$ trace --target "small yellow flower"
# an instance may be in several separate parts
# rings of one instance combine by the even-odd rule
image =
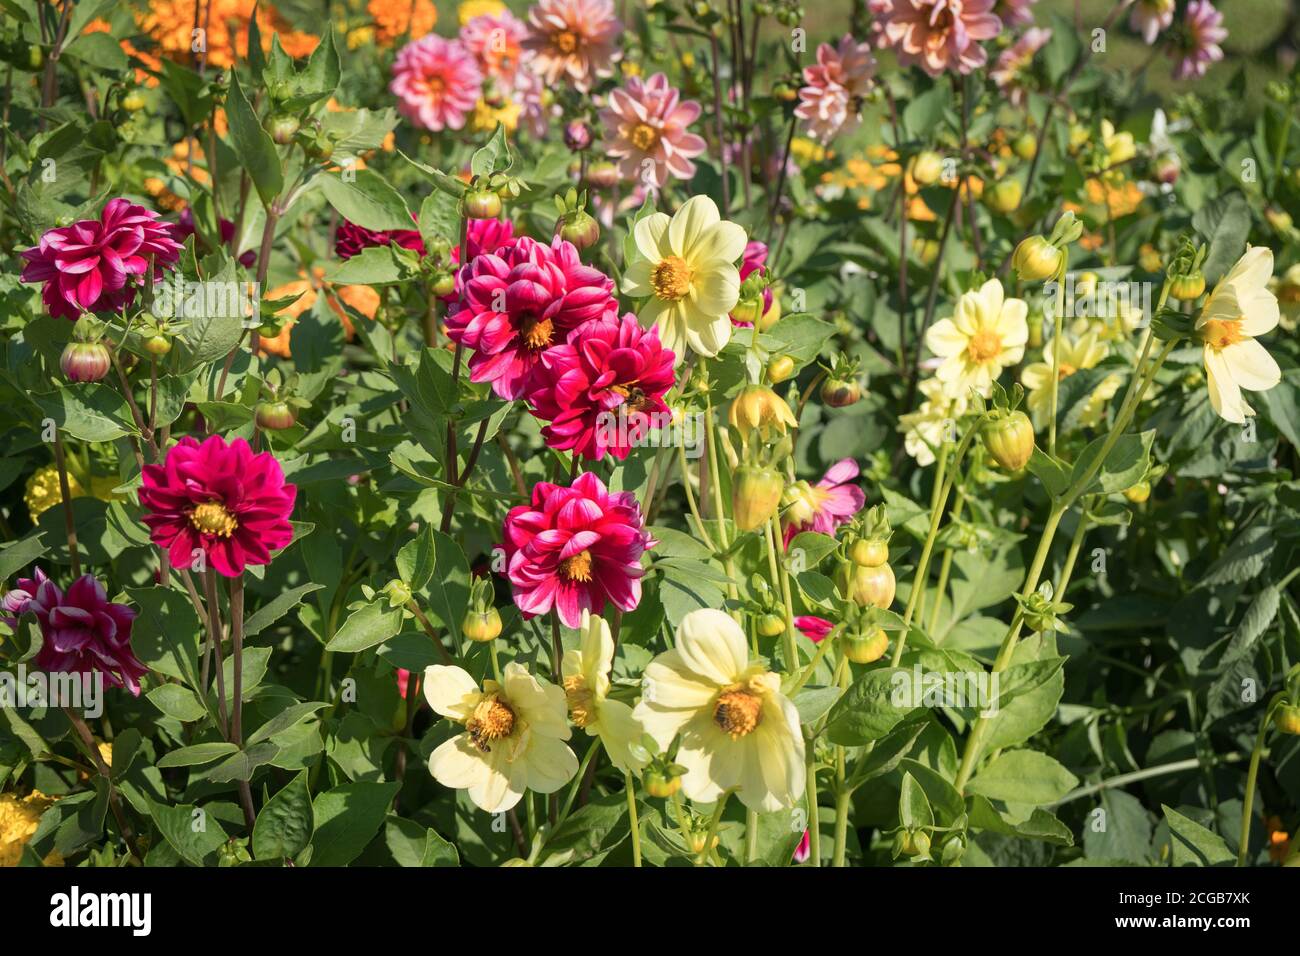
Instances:
[[[521,104],[508,100],[495,107],[484,98],[480,98],[477,103],[471,121],[472,128],[477,131],[493,131],[499,123],[508,133],[516,130],[522,109]]]
[[[751,810],[769,812],[793,806],[805,789],[805,747],[796,708],[780,691],[781,678],[759,662],[749,660],[745,634],[732,618],[720,610],[701,609],[688,613],[677,627],[675,648],[657,656],[645,669],[642,699],[633,713],[660,747],[666,749],[680,735],[675,761],[686,768],[681,787],[690,800],[713,803],[726,791],[736,790],[742,803]]]
[[[1117,133],[1113,123],[1107,119],[1101,122],[1102,140],[1107,156],[1106,169],[1134,158],[1138,154],[1132,133],[1126,132]]]
[[[1046,425],[1050,412],[1050,401],[1054,340],[1049,340],[1043,346],[1042,360],[1028,364],[1021,373],[1021,382],[1029,392],[1026,403],[1033,417],[1035,428],[1041,429]],[[1063,337],[1060,346],[1058,373],[1061,380],[1079,371],[1095,367],[1109,352],[1108,347],[1099,341],[1096,332],[1088,332],[1077,338]],[[1079,423],[1090,428],[1100,422],[1108,401],[1113,398],[1122,383],[1122,377],[1117,373],[1106,377],[1090,394]]]
[[[47,465],[34,472],[26,482],[24,500],[33,521],[37,520],[41,514],[62,501],[58,471],[55,465]],[[69,494],[73,499],[85,496],[85,491],[74,475],[68,474]]]
[[[993,382],[1004,369],[1020,361],[1028,338],[1027,305],[1023,300],[1005,297],[1000,280],[989,279],[979,290],[973,290],[962,295],[952,317],[937,321],[927,333],[926,343],[931,352],[942,360],[935,375],[951,396],[964,396],[972,388],[987,397]]]
[[[657,212],[638,221],[634,230],[636,254],[625,275],[622,290],[630,296],[646,299],[638,314],[643,326],[657,326],[663,345],[675,352],[677,365],[683,363],[687,346],[704,357],[716,356],[731,338],[732,326],[729,314],[738,301],[740,281],[736,262],[742,257],[747,239],[744,229],[734,222],[721,220],[716,204],[707,196],[695,196],[685,202],[672,217]]]
[[[955,431],[954,423],[966,413],[968,402],[965,395],[952,396],[946,393],[942,382],[935,377],[920,381],[918,388],[926,398],[917,411],[900,416],[898,430],[904,433],[904,444],[906,452],[922,467],[927,467],[936,461],[934,451],[946,440],[953,440]]]
[[[649,760],[649,755],[639,744],[643,732],[628,704],[608,698],[615,647],[609,626],[605,620],[584,610],[582,615],[580,648],[566,650],[562,659],[563,686],[572,722],[589,735],[598,737],[614,765],[624,772],[639,772]]]
[[[0,794],[0,867],[15,867],[19,865],[24,847],[30,840],[38,827],[41,815],[53,804],[54,799],[34,790],[28,797],[21,798],[11,793]],[[47,858],[47,862],[58,865],[62,860],[51,860]]]
[[[489,813],[504,812],[516,806],[526,790],[552,794],[577,774],[577,758],[564,742],[570,738],[564,690],[531,675],[522,665],[512,662],[505,667],[502,685],[487,679],[481,691],[471,676],[459,666],[431,665],[424,671],[424,694],[434,712],[464,725],[466,731],[442,743],[429,757],[429,773],[445,787],[467,790],[472,803]]]
[[[1279,325],[1280,311],[1278,300],[1268,288],[1273,268],[1273,253],[1263,246],[1250,247],[1211,292],[1196,322],[1196,332],[1202,342],[1210,400],[1215,411],[1227,421],[1240,424],[1256,413],[1242,396],[1241,390],[1266,391],[1281,382],[1279,365],[1256,339]]]
[[[505,12],[507,8],[505,4],[499,0],[467,0],[459,4],[457,12],[460,26],[464,26],[471,20],[479,16],[488,15],[494,16]]]

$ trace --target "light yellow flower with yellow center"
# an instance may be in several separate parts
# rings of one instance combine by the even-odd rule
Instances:
[[[640,771],[649,760],[649,754],[639,745],[643,731],[628,704],[608,698],[615,648],[608,622],[584,609],[580,629],[581,636],[579,648],[566,650],[562,659],[563,686],[571,719],[576,726],[599,738],[614,765],[626,773]]]
[[[899,417],[898,431],[903,432],[905,450],[921,467],[927,467],[936,461],[935,451],[945,440],[954,441],[957,433],[955,422],[967,412],[968,401],[965,395],[951,396],[945,392],[943,383],[934,377],[920,381],[918,387],[925,398],[917,411],[905,414]]]
[[[1196,333],[1202,342],[1210,401],[1215,411],[1227,421],[1240,424],[1256,413],[1242,396],[1241,390],[1264,391],[1275,387],[1281,380],[1280,368],[1256,338],[1269,332],[1279,324],[1280,310],[1277,298],[1268,288],[1273,269],[1273,253],[1264,246],[1247,247],[1245,253],[1212,290],[1196,322]]]
[[[480,98],[476,104],[471,120],[471,127],[477,131],[493,131],[499,123],[508,132],[515,132],[523,107],[518,103],[506,100],[497,105],[490,104],[486,99]]]
[[[1132,133],[1126,132],[1117,132],[1113,123],[1107,119],[1101,122],[1102,140],[1107,156],[1106,168],[1109,168],[1128,161],[1136,156],[1137,152],[1136,145]]]
[[[1050,415],[1051,399],[1051,382],[1055,341],[1049,339],[1043,346],[1042,359],[1026,365],[1020,378],[1028,393],[1026,404],[1032,415],[1035,427],[1041,429],[1047,424]],[[1080,371],[1093,368],[1109,354],[1108,346],[1100,341],[1095,331],[1089,331],[1073,339],[1067,334],[1061,340],[1058,360],[1058,378],[1062,380]],[[1103,379],[1088,396],[1079,420],[1081,425],[1091,428],[1100,422],[1108,401],[1113,398],[1122,383],[1122,378],[1117,372]]]
[[[677,627],[675,648],[657,656],[645,669],[642,698],[633,714],[660,747],[666,749],[677,736],[681,738],[675,761],[687,769],[681,781],[684,794],[693,801],[714,802],[726,791],[735,791],[747,809],[769,812],[793,806],[805,789],[805,746],[795,706],[781,693],[779,676],[759,662],[750,662],[744,632],[732,618],[720,610],[701,609],[688,613]]]
[[[633,297],[646,299],[638,314],[643,327],[657,326],[662,344],[675,353],[677,365],[683,363],[687,345],[701,356],[714,357],[728,342],[733,331],[729,314],[738,301],[740,281],[736,263],[743,254],[747,239],[744,229],[734,222],[721,220],[716,204],[707,196],[695,196],[685,202],[672,217],[656,212],[637,221],[634,231],[636,253],[623,279],[623,291]]]
[[[522,665],[512,662],[505,666],[502,684],[487,679],[481,690],[468,672],[457,666],[431,665],[424,672],[424,694],[434,712],[462,724],[466,730],[436,747],[429,759],[430,774],[445,787],[467,790],[472,803],[488,813],[504,812],[516,806],[526,790],[552,794],[575,776],[579,765],[573,751],[564,743],[572,735],[566,719],[566,699],[563,689],[534,677]]]
[[[972,389],[987,397],[993,382],[1005,368],[1021,361],[1028,338],[1028,307],[1023,300],[1005,297],[1000,281],[995,278],[987,281],[980,289],[967,292],[958,301],[953,317],[937,321],[926,334],[926,343],[930,351],[942,360],[936,371],[936,377],[951,397],[964,396]]]
[[[1288,331],[1294,331],[1300,318],[1300,262],[1289,267],[1279,280],[1275,281],[1272,286],[1278,299],[1281,311],[1281,326]]]

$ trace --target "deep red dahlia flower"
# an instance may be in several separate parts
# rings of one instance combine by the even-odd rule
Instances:
[[[622,460],[655,423],[651,416],[662,416],[661,423],[671,413],[661,397],[674,385],[674,353],[662,347],[656,329],[645,330],[630,312],[616,322],[589,322],[571,332],[567,342],[543,351],[527,396],[536,416],[551,423],[543,428],[543,435],[550,448],[574,451],[596,461],[608,453]]]
[[[504,545],[514,600],[526,619],[556,609],[561,620],[567,627],[579,627],[584,609],[599,615],[608,601],[626,612],[635,608],[641,599],[641,554],[658,543],[644,527],[640,508],[632,492],[610,493],[596,475],[584,472],[568,487],[542,482],[534,486],[531,505],[516,507],[509,512],[504,523]]]
[[[26,262],[20,279],[25,282],[43,282],[42,299],[50,315],[76,320],[83,312],[116,311],[134,300],[137,285],[142,283],[152,257],[154,282],[178,260],[182,248],[173,236],[173,226],[159,219],[158,214],[120,198],[107,202],[99,220],[82,220],[65,227],[50,229],[42,236],[38,245],[21,253]]]
[[[190,569],[196,549],[215,570],[227,577],[239,576],[247,565],[264,565],[270,561],[270,552],[287,546],[293,537],[289,518],[295,502],[296,486],[285,483],[280,463],[268,452],[254,453],[242,438],[228,444],[215,434],[201,443],[188,435],[168,451],[162,465],[145,465],[139,499],[146,512],[143,519],[155,544],[167,548],[173,566]]]
[[[138,697],[140,691],[139,679],[149,671],[133,652],[130,645],[131,631],[137,612],[129,606],[110,602],[102,585],[90,574],[80,576],[65,592],[37,568],[34,579],[21,579],[6,597],[4,608],[13,614],[4,618],[12,626],[20,616],[29,612],[37,618],[44,642],[35,659],[36,667],[50,673],[80,673],[87,679],[92,672],[101,672],[111,687],[125,687]]]
[[[598,270],[582,264],[575,246],[557,237],[547,246],[525,236],[504,249],[476,256],[462,272],[464,294],[447,317],[447,330],[451,340],[475,351],[468,364],[473,382],[489,381],[497,395],[508,401],[522,397],[542,351],[562,343],[572,329],[590,320],[613,320],[618,312],[611,279]]]
[[[366,248],[393,244],[416,251],[422,256],[426,250],[419,232],[415,229],[373,230],[365,228],[349,221],[344,221],[337,228],[335,238],[335,253],[344,261],[358,254]]]

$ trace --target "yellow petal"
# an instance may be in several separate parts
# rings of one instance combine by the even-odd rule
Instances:
[[[457,666],[431,665],[424,672],[423,688],[426,699],[435,713],[462,722],[468,719],[474,708],[481,698],[482,694],[473,678],[463,669]]]
[[[720,685],[730,684],[748,665],[748,652],[744,632],[732,617],[719,610],[706,608],[693,611],[684,616],[677,629],[676,646],[686,667],[707,680]]]
[[[667,246],[675,254],[685,257],[687,250],[691,249],[705,234],[708,230],[720,221],[720,215],[715,203],[708,196],[698,195],[686,201],[677,211],[672,218],[668,228]]]

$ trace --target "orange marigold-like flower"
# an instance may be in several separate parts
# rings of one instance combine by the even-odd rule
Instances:
[[[207,64],[221,68],[232,67],[237,56],[247,55],[248,27],[256,9],[259,30],[264,46],[269,50],[272,34],[277,35],[282,47],[291,57],[307,56],[319,42],[318,37],[292,28],[278,10],[254,0],[211,0],[203,8],[199,25],[206,48]],[[147,10],[136,12],[137,25],[158,45],[164,57],[181,62],[191,62],[197,54],[193,50],[197,0],[152,0]]]
[[[367,11],[374,20],[376,44],[385,47],[390,46],[399,39],[417,39],[432,31],[437,21],[437,10],[431,0],[368,0]]]

